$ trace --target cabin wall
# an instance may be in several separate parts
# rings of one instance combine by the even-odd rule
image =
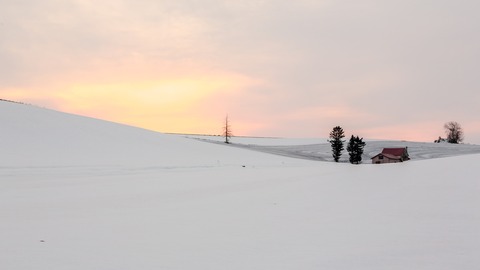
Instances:
[[[400,160],[392,159],[391,159],[387,157],[383,156],[383,159],[379,158],[381,157],[379,156],[372,158],[372,163],[375,164],[381,164],[392,163],[396,163],[401,162]]]

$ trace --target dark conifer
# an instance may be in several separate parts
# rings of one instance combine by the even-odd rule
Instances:
[[[356,137],[352,135],[349,142],[347,146],[347,150],[349,154],[349,159],[350,163],[354,164],[358,164],[361,163],[362,159],[362,155],[364,150],[365,142],[363,142],[363,138],[359,138],[357,135]]]
[[[337,126],[333,128],[333,129],[330,133],[330,139],[329,141],[331,145],[332,149],[332,155],[334,159],[335,162],[338,162],[341,156],[344,149],[344,140],[341,140],[345,137],[343,129],[339,126]]]

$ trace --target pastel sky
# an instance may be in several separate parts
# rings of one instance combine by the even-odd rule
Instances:
[[[454,120],[463,125],[466,143],[480,143],[480,15],[480,0],[294,0],[101,0],[0,0],[0,98],[25,102],[49,108],[123,123],[164,132],[221,134],[224,117],[228,113],[234,135],[294,137],[327,137],[333,126],[342,125],[348,137],[353,134],[367,138],[430,141],[444,135],[443,123]]]

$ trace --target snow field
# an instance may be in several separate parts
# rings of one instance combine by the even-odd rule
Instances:
[[[0,161],[0,263],[3,269],[301,269],[476,269],[480,263],[478,252],[480,248],[479,175],[476,168],[480,155],[471,155],[376,166],[372,165],[357,166],[288,158],[249,150],[206,143],[171,135],[166,135],[92,119],[74,116],[23,105],[0,102],[0,116],[3,122],[2,133],[6,139]]]

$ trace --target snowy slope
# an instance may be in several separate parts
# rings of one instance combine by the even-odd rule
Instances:
[[[95,119],[63,113],[32,106],[8,102],[0,102],[0,130],[3,145],[0,160],[2,166],[88,166],[110,165],[115,166],[153,166],[166,167],[236,165],[248,163],[248,159],[233,153],[246,151],[230,149],[220,146],[205,145],[179,136],[164,134]],[[269,157],[264,159],[268,163],[280,162],[280,159],[269,155],[260,155]]]
[[[23,105],[0,102],[3,135],[6,139],[0,160],[0,269],[24,269],[256,269],[478,269],[480,244],[479,177],[477,166],[480,156],[472,155],[380,166],[368,165],[358,166],[293,159],[155,133],[124,126]]]

